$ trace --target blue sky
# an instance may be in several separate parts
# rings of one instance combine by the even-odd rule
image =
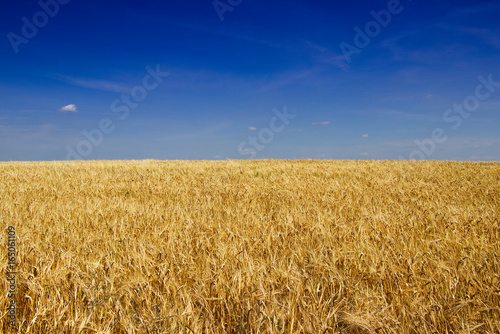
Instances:
[[[19,1],[3,0],[0,6],[0,160],[191,159],[195,160],[234,159],[371,159],[500,160],[500,1],[316,1],[294,0],[273,2],[249,0],[122,1],[64,0]]]

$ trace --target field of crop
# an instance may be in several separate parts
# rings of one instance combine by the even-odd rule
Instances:
[[[8,315],[7,246],[8,226],[14,226],[16,235],[16,326],[19,333],[485,333],[500,333],[500,163],[397,161],[329,161],[301,160],[229,161],[108,161],[80,162],[0,162],[0,218],[4,231],[1,236],[2,283],[0,292],[1,332],[10,331]]]

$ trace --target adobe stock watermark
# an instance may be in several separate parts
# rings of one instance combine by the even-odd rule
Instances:
[[[283,108],[283,112],[281,112],[277,109],[272,109],[275,116],[270,119],[268,128],[264,128],[259,131],[256,136],[248,136],[247,140],[240,143],[237,149],[241,155],[250,155],[249,159],[250,158],[255,158],[257,154],[257,151],[261,151],[269,144],[274,140],[274,134],[283,131],[288,124],[290,123],[289,119],[293,119],[298,115],[288,114],[287,112],[287,108],[285,105]],[[279,120],[281,123],[278,127],[278,122]]]
[[[376,37],[382,32],[382,27],[386,27],[390,24],[393,15],[399,15],[404,9],[399,0],[389,0],[387,4],[387,9],[380,10],[379,12],[373,11],[375,10],[370,11],[371,16],[375,19],[366,23],[363,31],[357,26],[354,27],[355,35],[353,41],[354,46],[343,41],[339,45],[340,48],[348,64],[352,63],[351,57],[354,53],[358,54],[371,43],[372,38]]]
[[[243,1],[244,0],[224,0],[226,1],[218,0],[213,0],[212,4],[221,22],[224,21],[224,15],[227,11],[231,12],[233,11],[235,7],[239,6]]]
[[[115,99],[111,104],[110,108],[112,113],[118,115],[120,120],[124,120],[128,117],[130,110],[137,108],[138,104],[146,99],[149,92],[157,88],[163,82],[163,78],[169,76],[170,72],[161,72],[160,65],[156,65],[156,70],[147,65],[146,69],[148,73],[143,77],[142,84],[134,87],[130,90],[130,94],[122,94],[120,99]],[[86,139],[79,140],[75,150],[69,145],[66,146],[67,153],[66,160],[70,160],[73,158],[79,160],[91,154],[94,148],[100,145],[103,141],[104,135],[112,133],[116,128],[111,119],[107,118],[100,119],[98,128],[93,129],[89,131],[85,129],[81,132]]]
[[[462,103],[454,103],[453,108],[449,108],[444,111],[442,118],[445,123],[453,123],[451,129],[456,130],[460,127],[464,119],[470,118],[471,113],[476,111],[480,105],[480,102],[488,99],[500,86],[500,82],[496,81],[493,81],[492,74],[489,74],[487,79],[480,75],[476,78],[479,82],[475,89],[474,94],[465,97]],[[433,154],[436,148],[436,144],[441,144],[447,141],[448,137],[442,128],[434,128],[431,133],[431,136],[421,141],[415,140],[418,149],[412,151],[409,156],[409,160],[425,159]],[[400,154],[399,159],[401,160],[405,160]]]
[[[19,51],[19,46],[22,44],[26,44],[38,34],[40,28],[45,27],[48,23],[50,18],[55,17],[58,13],[61,5],[69,4],[70,0],[41,0],[37,2],[41,9],[33,14],[31,20],[24,16],[21,19],[23,24],[21,28],[21,33],[20,35],[13,32],[8,32],[7,37],[16,55]]]

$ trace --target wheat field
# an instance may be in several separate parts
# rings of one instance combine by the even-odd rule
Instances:
[[[3,281],[0,302],[3,332],[36,333],[500,333],[500,162],[270,160],[252,161],[130,161],[0,162],[0,219],[5,230],[1,236]],[[9,225],[16,229],[16,327],[8,324],[7,239]]]

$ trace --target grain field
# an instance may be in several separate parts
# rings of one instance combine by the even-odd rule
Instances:
[[[500,162],[262,160],[258,161],[147,161],[37,162],[0,162],[0,221],[4,228],[1,236],[2,280],[0,299],[1,332],[38,333],[500,333]],[[8,321],[9,296],[7,242],[9,225],[15,228],[16,327],[12,328]]]

